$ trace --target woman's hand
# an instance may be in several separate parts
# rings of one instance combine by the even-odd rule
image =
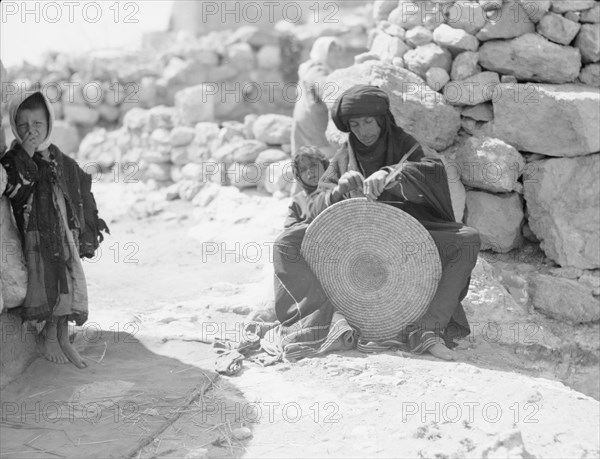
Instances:
[[[363,188],[364,177],[357,171],[348,171],[341,176],[336,187],[334,189],[332,195],[332,199],[334,203],[340,201],[343,195],[353,190]]]
[[[376,200],[381,194],[384,190],[385,184],[385,180],[388,175],[388,172],[383,170],[379,170],[367,178],[364,182],[364,193],[366,197],[370,200]]]

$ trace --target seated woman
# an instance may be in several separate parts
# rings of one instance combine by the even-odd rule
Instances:
[[[479,235],[476,230],[455,222],[445,170],[441,160],[425,158],[420,145],[416,148],[391,186],[385,187],[386,178],[393,167],[417,144],[416,140],[397,126],[389,109],[389,98],[385,92],[374,86],[359,85],[351,88],[340,96],[332,110],[332,118],[339,130],[350,133],[348,141],[336,154],[312,198],[311,208],[315,216],[329,206],[343,199],[362,196],[398,207],[415,218],[429,231],[437,246],[442,264],[442,276],[435,295],[423,317],[403,330],[399,330],[399,337],[416,355],[426,352],[445,360],[453,360],[456,354],[448,348],[455,346],[453,339],[468,336],[470,329],[461,302],[467,294],[472,270],[476,263],[480,245]],[[292,234],[282,235],[275,244],[276,312],[283,325],[291,330],[289,339],[325,339],[333,307],[318,281],[299,252],[305,229],[299,228]]]

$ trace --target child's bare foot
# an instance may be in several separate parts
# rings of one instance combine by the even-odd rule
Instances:
[[[68,363],[69,360],[63,352],[58,342],[57,323],[55,320],[47,320],[43,330],[38,339],[38,350],[43,357],[54,363]]]
[[[456,353],[447,348],[444,344],[436,343],[426,350],[435,357],[443,360],[450,361],[456,360]]]
[[[58,325],[57,329],[58,341],[59,345],[67,359],[73,363],[76,367],[82,369],[87,367],[87,364],[70,342],[68,331],[68,325],[67,316],[61,316],[58,320]]]

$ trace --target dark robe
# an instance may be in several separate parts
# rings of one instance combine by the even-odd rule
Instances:
[[[346,92],[341,96],[333,110],[333,119],[340,130],[350,131],[347,121],[353,116],[375,116],[382,130],[378,141],[371,147],[363,146],[351,132],[349,141],[336,153],[310,201],[311,219],[304,224],[282,234],[275,245],[276,309],[278,319],[288,327],[305,330],[308,335],[327,327],[334,309],[322,287],[300,254],[300,248],[307,224],[331,204],[331,195],[341,176],[347,171],[372,172],[381,169],[389,171],[417,144],[416,140],[396,125],[386,103],[387,95],[377,88],[363,86]],[[420,145],[411,155],[394,182],[377,199],[399,208],[417,219],[430,233],[436,244],[442,264],[442,276],[435,295],[423,317],[404,330],[399,330],[398,339],[407,343],[414,352],[420,353],[443,338],[449,346],[454,345],[452,339],[466,336],[471,332],[461,303],[468,291],[471,272],[476,263],[480,245],[479,233],[475,230],[455,221],[445,169],[441,160],[425,158]],[[362,190],[352,190],[342,198],[363,197]],[[326,332],[315,334],[320,340]],[[346,103],[344,95],[353,98]],[[304,335],[296,333],[295,337],[302,339]],[[368,160],[361,163],[361,157]]]

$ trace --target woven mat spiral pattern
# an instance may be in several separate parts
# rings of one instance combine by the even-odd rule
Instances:
[[[343,200],[328,208],[315,219],[308,228],[301,247],[302,254],[322,285],[333,304],[344,316],[350,325],[359,329],[362,338],[377,341],[396,338],[403,327],[419,319],[425,312],[436,291],[442,272],[438,251],[430,234],[418,221],[404,211],[387,204],[370,202],[363,198]]]

